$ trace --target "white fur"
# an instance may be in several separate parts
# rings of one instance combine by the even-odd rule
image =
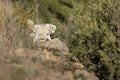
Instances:
[[[34,34],[34,35],[33,39],[34,37],[33,42],[39,41],[37,40],[42,40],[46,41],[47,40],[51,41],[51,39],[50,34],[51,34],[55,33],[56,27],[55,25],[51,24],[37,24],[32,26],[32,30]],[[29,24],[33,24],[33,22],[29,21],[28,22]]]

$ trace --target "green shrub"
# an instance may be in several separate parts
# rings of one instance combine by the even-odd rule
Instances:
[[[116,70],[116,65],[119,66],[117,63],[115,66],[113,62],[116,61],[116,58],[119,58],[115,55],[119,55],[117,51],[117,47],[120,47],[120,46],[116,45],[117,44],[115,43],[120,44],[120,42],[117,42],[120,38],[117,37],[117,31],[113,30],[116,29],[118,30],[117,26],[118,26],[117,24],[119,24],[118,20],[120,20],[116,17],[115,19],[114,15],[116,15],[116,16],[120,15],[120,10],[119,12],[118,7],[120,8],[118,5],[119,4],[118,0],[117,1],[99,0],[98,1],[90,0],[88,3],[82,0],[80,1],[76,1],[78,2],[74,4],[74,8],[73,13],[74,11],[73,18],[73,22],[74,28],[71,33],[70,38],[70,50],[78,57],[80,61],[87,65],[89,64],[86,62],[91,62],[91,64],[94,64],[98,66],[95,69],[94,67],[94,71],[99,73],[98,76],[99,76],[101,80],[111,80],[118,79],[119,76],[116,76],[115,72],[120,72],[118,71],[114,71],[115,68]],[[117,15],[115,13],[118,9]],[[116,22],[116,24],[114,24],[112,23]],[[86,67],[90,67],[92,66],[88,66]],[[112,4],[115,3],[117,4]]]

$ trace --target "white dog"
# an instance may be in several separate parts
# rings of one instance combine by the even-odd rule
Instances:
[[[33,39],[34,37],[33,42],[35,42],[39,40],[45,40],[43,41],[49,40],[51,41],[50,33],[51,34],[55,33],[56,27],[55,25],[51,24],[38,24],[34,25],[34,22],[32,20],[28,20],[28,24],[32,26],[32,28],[31,28],[33,32],[33,33],[29,35],[31,36],[32,34]]]

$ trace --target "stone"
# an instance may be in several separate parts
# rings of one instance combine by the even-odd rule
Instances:
[[[25,49],[21,48],[19,48],[15,50],[15,55],[18,56],[25,56],[26,54]]]
[[[70,79],[74,79],[73,73],[70,71],[66,71],[65,70],[64,75]]]
[[[74,63],[73,66],[74,68],[79,69],[83,69],[84,67],[84,65],[80,63]]]
[[[83,69],[82,70],[76,69],[74,72],[74,76],[78,78],[83,78],[85,80],[99,80],[99,78],[94,75],[95,74],[90,73]]]
[[[76,77],[80,77],[82,75],[81,70],[77,69],[74,71],[74,76]]]
[[[63,52],[67,52],[68,53],[69,52],[68,49],[67,45],[63,42],[57,38],[54,39],[53,39],[50,41],[40,42],[42,41],[37,41],[36,46],[37,44],[38,49],[40,46],[40,48],[44,48],[52,50],[55,50]]]

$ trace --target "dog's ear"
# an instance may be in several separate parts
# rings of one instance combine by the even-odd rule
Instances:
[[[52,33],[55,33],[56,27],[55,25],[51,24],[50,27]]]

